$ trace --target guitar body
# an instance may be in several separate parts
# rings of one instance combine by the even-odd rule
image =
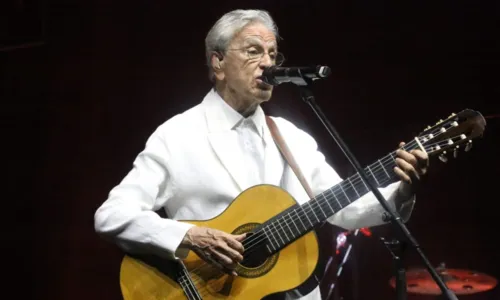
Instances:
[[[317,233],[313,230],[294,241],[279,251],[250,266],[238,265],[236,270],[239,276],[233,276],[221,272],[190,251],[183,263],[202,299],[259,299],[281,297],[285,291],[298,291],[303,295],[311,291],[318,285],[320,276],[314,276],[321,268],[321,261]],[[199,226],[203,226],[218,229],[229,233],[238,234],[250,231],[257,226],[279,215],[289,208],[297,204],[295,200],[285,191],[278,187],[270,185],[257,185],[240,194],[225,211],[213,219],[201,221],[183,221]],[[125,256],[122,262],[120,273],[120,281],[122,293],[125,300],[166,300],[189,299],[179,284],[179,279],[175,275],[178,262],[141,257]]]

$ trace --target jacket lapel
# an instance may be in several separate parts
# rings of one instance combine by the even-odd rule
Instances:
[[[222,164],[242,191],[251,186],[248,182],[244,163],[239,154],[241,150],[238,147],[237,135],[235,131],[227,131],[225,132],[215,132],[209,133],[209,141],[216,155]]]
[[[211,90],[204,99],[203,103],[205,110],[208,132],[208,140],[215,154],[241,191],[245,190],[255,184],[247,174],[248,170],[245,166],[245,162],[242,158],[238,139],[237,132],[230,129],[234,125],[224,113],[223,101],[215,91]],[[285,167],[285,162],[274,141],[266,124],[263,133],[265,144],[265,156],[264,160],[265,164],[263,183],[279,186],[282,178]]]
[[[246,175],[245,165],[240,152],[237,133],[230,128],[234,125],[224,113],[223,101],[213,88],[206,96],[203,102],[204,106],[208,132],[208,139],[215,155],[233,179],[235,183],[240,189],[242,191],[250,186],[249,180]]]

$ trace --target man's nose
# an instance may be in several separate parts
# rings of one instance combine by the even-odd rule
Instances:
[[[268,53],[264,53],[264,54],[260,61],[260,67],[263,68],[272,66],[274,63],[271,57]]]

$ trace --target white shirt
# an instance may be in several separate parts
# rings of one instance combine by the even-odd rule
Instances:
[[[217,97],[221,111],[226,117],[228,122],[228,126],[237,133],[240,147],[238,155],[245,161],[246,173],[252,186],[265,183],[265,163],[266,147],[272,147],[276,145],[266,145],[264,138],[264,129],[266,125],[265,120],[265,115],[261,107],[257,107],[256,111],[250,116],[245,118],[219,97]]]
[[[265,183],[280,186],[291,194],[299,204],[307,202],[309,197],[289,166],[285,164],[265,123],[265,116],[260,106],[250,120],[255,126],[255,132],[242,130],[242,117],[229,107],[215,91],[211,90],[200,104],[164,122],[149,137],[143,151],[137,155],[129,172],[110,192],[108,197],[95,213],[95,229],[99,234],[115,243],[127,252],[137,253],[146,252],[172,259],[182,258],[186,253],[178,247],[186,233],[193,225],[176,220],[203,220],[213,218],[222,213],[237,196],[260,180],[255,174],[259,173]],[[317,144],[311,136],[283,118],[272,117],[315,195],[320,193],[342,181],[339,175],[327,163],[323,154],[317,150]],[[370,193],[363,196],[328,219],[330,223],[348,229],[376,226],[384,223],[381,217],[384,211],[374,196]],[[244,142],[246,138],[253,139],[257,145],[260,137],[263,141],[263,150],[256,145],[257,153],[264,151],[264,166],[259,168],[260,161],[252,163]],[[380,189],[391,208],[395,209],[397,182]],[[399,213],[404,221],[408,219],[413,208],[414,198],[396,200],[405,201]],[[318,287],[304,299],[320,299]],[[164,209],[169,218],[160,218],[154,211]],[[253,170],[247,169],[254,164]]]

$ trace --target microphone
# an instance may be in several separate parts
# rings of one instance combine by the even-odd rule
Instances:
[[[319,66],[301,67],[281,67],[273,66],[265,68],[261,77],[259,78],[263,81],[268,84],[276,86],[283,83],[290,82],[294,84],[304,86],[313,81],[318,79],[322,79],[327,77],[331,74],[331,70],[328,66],[324,66],[318,65]]]

